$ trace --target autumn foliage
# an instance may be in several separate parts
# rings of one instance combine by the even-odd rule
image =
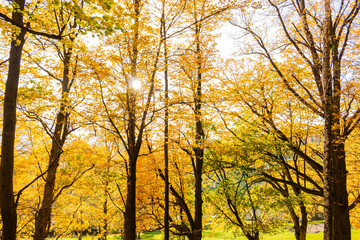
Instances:
[[[0,180],[1,240],[29,239],[42,240],[53,237],[96,235],[99,239],[106,240],[109,234],[121,234],[125,240],[135,240],[138,233],[162,229],[167,240],[169,236],[200,240],[204,229],[215,227],[239,231],[250,240],[259,240],[263,234],[291,227],[297,240],[306,240],[306,228],[312,220],[325,220],[325,240],[351,240],[350,227],[360,228],[359,127],[360,122],[359,73],[359,1],[299,0],[292,1],[180,0],[143,1],[132,0],[80,1],[76,0],[34,1],[0,1],[0,96],[2,119]]]

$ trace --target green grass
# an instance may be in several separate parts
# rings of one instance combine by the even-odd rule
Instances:
[[[160,231],[152,231],[154,232],[141,233],[140,238],[142,240],[162,240],[164,238],[162,232]]]
[[[247,240],[245,236],[241,236],[230,230],[218,231],[220,230],[205,230],[203,236],[203,240]],[[295,240],[294,233],[287,230],[283,232],[275,234],[269,234],[261,236],[260,240]],[[153,232],[141,233],[140,240],[163,240],[163,235],[161,231],[155,231]],[[323,240],[323,233],[318,233],[316,234],[307,234],[307,240]],[[353,229],[352,232],[352,240],[360,240],[360,231]],[[121,239],[120,235],[109,235],[107,240],[119,240]],[[83,237],[82,240],[96,240],[97,238],[93,236]],[[61,238],[58,240],[75,240],[78,238]],[[48,240],[54,240],[49,238]]]
[[[307,224],[324,224],[324,220],[319,220],[315,221],[312,221]]]

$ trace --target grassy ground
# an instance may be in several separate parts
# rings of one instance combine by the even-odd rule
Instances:
[[[248,240],[243,236],[238,236],[230,231],[219,231],[205,230],[203,240]],[[286,230],[284,232],[271,235],[263,235],[260,240],[295,240],[294,233]],[[164,235],[159,231],[155,231],[148,233],[142,233],[140,239],[143,240],[162,240]],[[307,240],[323,240],[323,233],[318,233],[316,234],[307,234]],[[352,240],[360,240],[360,230],[352,230]],[[118,235],[112,235],[108,237],[108,240],[119,240],[122,238]],[[96,240],[96,237],[83,237],[83,240]],[[74,240],[78,238],[61,238],[58,240]],[[183,240],[180,237],[179,240]],[[53,239],[48,239],[51,240]]]

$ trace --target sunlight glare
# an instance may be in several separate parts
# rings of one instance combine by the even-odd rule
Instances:
[[[132,82],[131,87],[136,90],[140,89],[141,87],[141,82],[137,79],[133,79]]]

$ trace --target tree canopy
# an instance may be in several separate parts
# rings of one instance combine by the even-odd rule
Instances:
[[[276,0],[252,1],[226,0],[163,0],[159,1],[127,0],[89,1],[70,0],[40,1],[13,0],[0,2],[0,82],[2,122],[0,178],[1,240],[27,239],[44,240],[48,237],[95,235],[103,240],[111,233],[122,234],[124,240],[136,240],[138,233],[162,229],[166,240],[173,236],[196,240],[202,239],[204,229],[220,223],[238,231],[249,240],[260,240],[262,235],[292,225],[296,240],[305,240],[309,221],[324,220],[324,240],[351,240],[351,227],[359,228],[360,191],[358,151],[359,147],[360,102],[359,89],[359,0],[307,0],[280,1]]]

